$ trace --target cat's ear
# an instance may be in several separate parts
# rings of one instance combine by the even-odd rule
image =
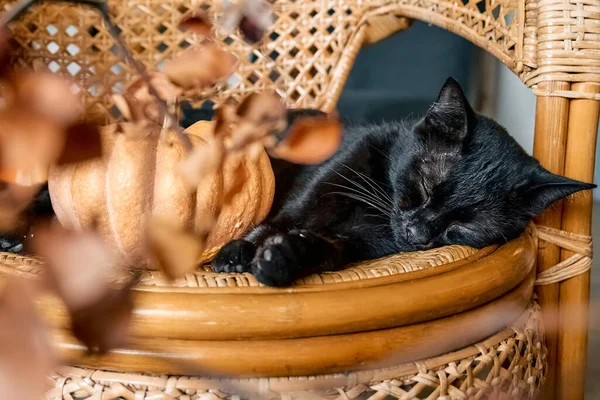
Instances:
[[[540,167],[536,171],[532,183],[526,192],[526,199],[527,205],[525,205],[532,216],[539,214],[555,202],[577,192],[594,189],[597,185],[582,182],[551,173]]]
[[[430,135],[433,133],[443,136],[444,139],[454,142],[461,142],[465,138],[469,131],[469,125],[474,113],[467,100],[458,82],[453,78],[448,78],[441,90],[436,101],[430,108],[421,124],[424,129],[421,131]]]

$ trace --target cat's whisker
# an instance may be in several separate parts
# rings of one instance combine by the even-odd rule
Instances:
[[[379,214],[363,214],[364,217],[370,217],[379,218],[383,218],[385,217]]]
[[[349,166],[341,162],[340,165],[348,169],[359,177],[381,196],[391,204],[393,203],[392,199],[389,196],[381,187],[377,182],[365,174],[355,170]]]
[[[355,172],[366,182],[383,197],[387,200],[392,204],[393,202],[392,198],[384,191],[380,184],[367,175],[363,173],[356,171]],[[368,182],[370,181],[371,183]]]
[[[358,195],[375,203],[382,209],[386,211],[391,214],[392,209],[389,205],[384,202],[379,198],[368,192],[364,192],[360,190],[350,187],[343,185],[333,183],[329,182],[323,182],[326,184],[337,187],[345,189],[350,191],[354,194]]]
[[[385,202],[381,199],[373,194],[367,191],[358,189],[343,185],[330,182],[323,182],[326,184],[337,187],[341,188],[346,189],[352,192],[363,196],[370,199],[380,205],[387,210],[390,211],[392,210],[390,206]]]
[[[392,202],[388,201],[386,205],[385,201],[388,199],[382,199],[378,197],[374,196],[374,194],[369,191],[369,189],[363,186],[357,182],[349,178],[335,170],[331,168],[331,171],[355,186],[353,190],[361,194],[377,199],[377,201],[383,204],[385,208],[391,210],[393,206]],[[352,188],[342,185],[338,185],[350,190]]]
[[[382,151],[378,148],[375,146],[371,144],[369,144],[370,147],[379,153],[383,156],[389,161],[392,162],[392,160],[390,156]]]
[[[331,192],[327,194],[336,194],[348,197],[364,203],[369,205],[374,208],[380,211],[387,216],[391,218],[392,216],[390,212],[383,209],[379,206],[375,204],[369,199],[364,197],[357,194],[345,192]]]

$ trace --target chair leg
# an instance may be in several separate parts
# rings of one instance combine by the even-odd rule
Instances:
[[[590,271],[560,283],[559,296],[559,322],[556,381],[556,400],[583,400],[585,388],[589,309]],[[597,132],[600,107],[600,101],[582,99],[574,99],[570,101],[568,131],[565,161],[564,176],[586,182],[593,182]],[[569,232],[586,235],[591,235],[593,196],[591,192],[579,194],[564,202],[562,214],[562,229]],[[572,85],[572,90],[591,93],[600,93],[600,85],[593,83],[577,83]],[[573,255],[570,251],[561,250],[561,261]]]
[[[545,168],[554,173],[564,174],[565,156],[568,126],[569,100],[565,98],[555,97],[538,97],[536,107],[535,132],[533,154]],[[540,399],[549,400],[554,400],[558,336],[559,283],[537,287],[536,291],[541,306],[546,332],[546,339],[548,350],[548,369],[546,381],[539,396]],[[560,250],[557,246],[544,242],[540,242],[537,263],[537,272],[541,272],[557,264],[560,260]],[[550,209],[538,217],[535,222],[541,225],[561,229],[562,208],[558,206]],[[566,82],[545,82],[539,85],[541,90],[569,90],[570,84]]]

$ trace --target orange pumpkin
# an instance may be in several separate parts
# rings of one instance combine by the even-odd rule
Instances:
[[[116,132],[117,124],[105,127],[102,133],[104,152],[103,158],[54,168],[50,171],[49,189],[53,207],[61,224],[74,229],[84,229],[96,223],[99,231],[113,248],[119,252],[133,268],[151,268],[150,259],[145,250],[144,238],[145,224],[149,216],[164,217],[183,229],[194,229],[202,226],[202,218],[215,210],[219,203],[216,193],[221,192],[216,174],[206,176],[196,191],[190,191],[185,182],[177,171],[177,164],[187,155],[179,140],[160,141],[157,134],[139,140]],[[274,176],[268,156],[264,150],[255,161],[248,158],[243,159],[246,179],[241,189],[229,203],[224,205],[218,220],[207,240],[206,250],[199,262],[208,261],[216,248],[228,241],[245,233],[250,227],[260,223],[269,212],[274,194]],[[199,121],[186,130],[194,146],[203,144],[203,138],[212,133],[213,122]],[[224,188],[232,184],[236,166],[229,162],[224,167]]]

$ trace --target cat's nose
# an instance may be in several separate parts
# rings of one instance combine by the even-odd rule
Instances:
[[[415,226],[406,226],[406,241],[411,244],[416,245],[423,245],[429,242],[429,235],[421,229]]]

